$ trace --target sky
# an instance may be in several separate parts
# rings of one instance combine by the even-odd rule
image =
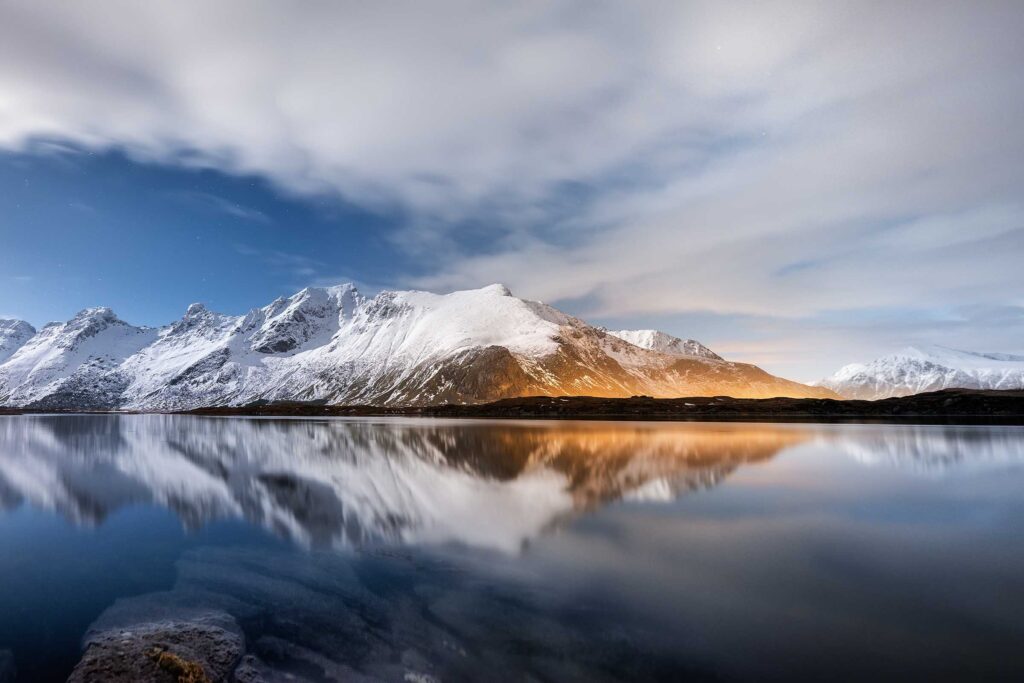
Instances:
[[[754,362],[777,374],[806,381],[907,345],[933,343],[979,351],[1024,352],[1024,2],[603,2],[599,1],[375,3],[237,0],[156,2],[5,0],[0,6],[0,315],[41,323],[69,318],[85,306],[107,305],[132,324],[168,324],[195,300],[235,315],[306,286],[352,281],[369,294],[384,288],[452,290],[503,282],[515,293],[614,328],[654,327],[702,341],[727,358]]]

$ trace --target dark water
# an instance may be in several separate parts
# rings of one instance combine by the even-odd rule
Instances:
[[[1024,680],[1024,428],[223,419],[168,416],[33,416],[0,418],[0,681],[60,681],[75,666],[85,632],[212,610],[230,615],[273,680],[516,681],[690,680]]]

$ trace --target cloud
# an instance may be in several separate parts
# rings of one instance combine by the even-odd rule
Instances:
[[[219,213],[250,222],[265,224],[269,224],[273,221],[268,215],[256,209],[226,199],[212,193],[197,191],[175,191],[164,193],[170,198],[176,201],[208,211]]]
[[[98,210],[92,205],[88,203],[79,201],[72,201],[68,203],[68,207],[74,210],[84,214],[94,215],[98,214]]]
[[[1019,270],[1024,244],[1024,6],[1017,2],[771,3],[720,2],[308,3],[302,6],[246,1],[147,3],[120,1],[54,4],[15,0],[0,8],[0,146],[23,150],[42,140],[100,149],[116,148],[142,159],[265,176],[287,191],[302,194],[335,193],[366,207],[394,209],[408,219],[395,244],[418,257],[425,273],[401,283],[442,289],[505,280],[516,293],[550,301],[586,302],[578,312],[599,317],[663,316],[703,310],[769,321],[798,335],[811,333],[837,311],[927,311],[1024,306]],[[879,331],[866,323],[850,333],[880,342]],[[979,345],[996,333],[991,326],[979,328]]]

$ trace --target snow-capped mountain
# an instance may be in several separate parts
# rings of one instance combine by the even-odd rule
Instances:
[[[641,348],[677,356],[693,356],[717,360],[724,360],[698,341],[691,339],[682,339],[657,330],[643,329],[645,330],[628,330],[608,331],[608,333]]]
[[[0,319],[0,363],[2,363],[10,357],[34,335],[37,331],[28,323],[20,320],[6,319]]]
[[[130,377],[121,370],[121,364],[156,338],[156,329],[134,327],[120,320],[109,308],[90,308],[82,311],[67,323],[50,323],[37,332],[0,366],[0,401],[8,405],[32,405],[53,396],[63,396],[64,404],[84,408],[102,408],[116,405]]]
[[[336,404],[412,405],[450,402],[471,403],[524,395],[663,396],[711,395],[756,396],[832,396],[832,392],[777,378],[754,366],[726,361],[697,345],[667,343],[662,348],[643,348],[541,303],[516,298],[501,284],[443,295],[414,291],[385,291],[372,298],[363,297],[351,284],[327,288],[309,288],[241,316],[222,315],[193,303],[180,320],[161,328],[133,327],[105,308],[86,309],[67,323],[49,323],[0,364],[0,405],[63,408],[168,410],[215,405],[240,405],[259,400],[318,400]],[[681,353],[689,347],[703,352]]]
[[[830,377],[814,384],[828,388],[847,398],[873,400],[952,388],[981,389],[1024,389],[1024,356],[995,353],[979,353],[952,349],[940,346],[909,347],[897,353],[878,358],[866,364],[853,364],[845,366]]]

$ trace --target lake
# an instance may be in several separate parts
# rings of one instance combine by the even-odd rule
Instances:
[[[0,681],[64,681],[78,660],[86,633],[211,612],[236,625],[264,680],[513,681],[720,680],[1024,680],[1024,428],[924,426],[213,418],[157,415],[0,416]]]

